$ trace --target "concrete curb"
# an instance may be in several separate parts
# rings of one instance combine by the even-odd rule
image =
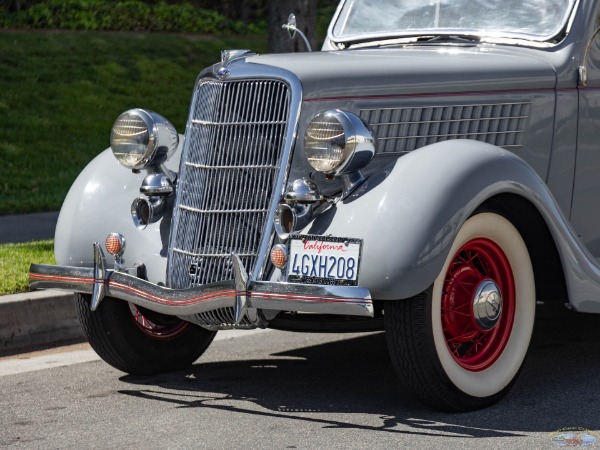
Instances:
[[[54,290],[44,290],[4,296],[0,297],[0,355],[22,351],[43,346],[52,346],[65,342],[84,339],[79,323],[72,294]]]

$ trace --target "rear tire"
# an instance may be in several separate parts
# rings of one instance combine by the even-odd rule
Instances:
[[[212,341],[216,333],[202,328],[174,317],[167,316],[143,309],[124,301],[108,297],[103,299],[96,311],[91,312],[89,295],[75,294],[78,315],[84,333],[92,347],[104,361],[117,369],[130,374],[145,375],[180,370],[190,366],[205,351]]]
[[[440,410],[467,411],[486,407],[500,400],[511,388],[521,369],[532,334],[535,312],[535,288],[532,266],[526,246],[518,231],[506,218],[494,213],[485,212],[473,216],[467,220],[457,235],[441,273],[430,288],[412,299],[387,302],[384,307],[387,342],[393,363],[403,385],[426,403]]]

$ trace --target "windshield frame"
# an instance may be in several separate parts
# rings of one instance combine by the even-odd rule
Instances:
[[[559,44],[569,33],[581,0],[573,0],[570,11],[564,17],[556,32],[545,36],[514,32],[504,32],[480,30],[444,29],[408,29],[404,31],[391,31],[355,34],[344,36],[337,36],[334,31],[345,5],[352,0],[341,0],[328,27],[328,39],[334,44],[342,48],[357,44],[363,44],[370,43],[375,46],[379,42],[383,43],[393,41],[411,43],[417,42],[420,37],[469,36],[477,39],[481,42],[531,46],[536,47],[551,47]]]

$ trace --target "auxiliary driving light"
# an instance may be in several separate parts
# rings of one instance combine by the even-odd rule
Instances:
[[[277,244],[271,249],[270,259],[274,266],[280,269],[284,268],[287,262],[288,255],[286,246],[282,244]]]

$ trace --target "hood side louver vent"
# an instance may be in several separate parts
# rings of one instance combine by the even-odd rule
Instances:
[[[522,147],[522,137],[525,131],[531,102],[522,103],[506,103],[395,108],[362,109],[360,115],[374,130],[378,139],[378,153],[391,153],[406,152],[438,142],[454,139],[473,139],[506,148]]]

